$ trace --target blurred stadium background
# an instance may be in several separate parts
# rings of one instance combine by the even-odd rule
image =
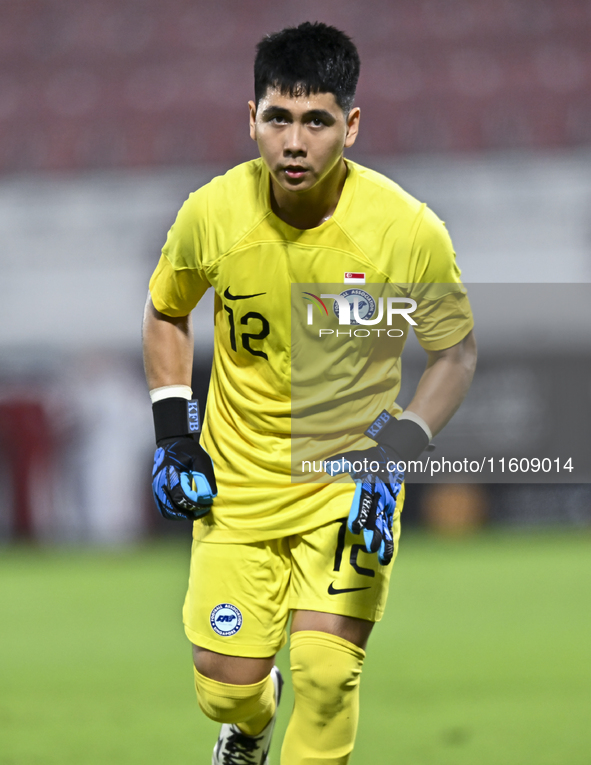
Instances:
[[[430,205],[448,223],[467,283],[591,282],[591,4],[586,0],[426,0],[422,2],[216,2],[5,0],[0,5],[0,218],[2,222],[0,300],[0,537],[103,542],[127,541],[164,528],[151,511],[146,479],[151,449],[151,426],[139,355],[139,325],[148,278],[175,212],[189,192],[225,168],[257,155],[247,133],[246,103],[252,92],[251,63],[255,44],[264,33],[310,18],[337,24],[355,36],[363,62],[358,101],[363,113],[362,131],[351,157],[384,171]],[[518,317],[495,334],[493,319],[478,323],[479,344],[498,361],[481,365],[481,392],[469,411],[482,411],[491,392],[501,390],[524,425],[524,393],[542,364],[545,376],[556,376],[556,364],[577,380],[589,405],[591,342],[586,321],[556,334],[557,317],[545,311],[533,342]],[[509,523],[590,523],[591,495],[586,488],[494,487],[480,491],[485,517]],[[204,397],[211,344],[211,299],[206,299],[194,317],[197,335],[196,389]],[[573,398],[558,378],[534,415],[550,423]],[[425,514],[422,488],[409,492],[407,524]],[[406,387],[418,374],[421,362],[410,348],[407,355]],[[580,421],[580,407],[574,407],[574,428]]]
[[[110,748],[104,741],[123,729],[130,709],[120,710],[108,687],[141,706],[140,689],[149,698],[155,719],[173,725],[173,708],[182,718],[184,745],[168,761],[192,763],[187,733],[196,715],[184,664],[177,683],[142,685],[141,661],[169,661],[159,639],[183,642],[180,633],[153,633],[145,653],[132,651],[133,627],[106,603],[120,585],[132,600],[149,585],[165,603],[155,571],[165,576],[180,549],[182,564],[170,574],[181,599],[187,546],[172,539],[128,559],[125,544],[176,533],[187,541],[189,527],[161,522],[151,504],[149,474],[153,450],[151,414],[141,366],[140,326],[148,279],[175,213],[189,192],[232,165],[257,155],[248,135],[246,101],[252,96],[252,50],[263,34],[309,19],[330,22],[353,35],[363,60],[358,99],[363,127],[351,158],[381,170],[433,208],[447,222],[467,284],[539,283],[583,286],[568,322],[548,301],[533,301],[501,326],[485,312],[477,326],[482,361],[471,399],[454,427],[483,431],[497,423],[497,442],[511,425],[522,433],[543,421],[549,434],[566,429],[586,437],[591,396],[591,335],[589,327],[591,260],[591,1],[582,0],[302,0],[294,4],[279,0],[1,0],[0,11],[0,535],[9,666],[3,687],[17,689],[0,709],[13,724],[11,746],[4,751],[0,733],[0,763],[162,762],[170,752],[170,736],[148,737],[149,747]],[[581,692],[584,634],[589,635],[589,619],[579,612],[589,594],[588,533],[591,522],[591,492],[588,484],[410,485],[406,526],[427,526],[448,536],[490,526],[489,536],[470,536],[463,544],[411,535],[409,546],[424,567],[400,569],[399,611],[381,638],[383,652],[392,651],[384,637],[395,639],[407,664],[397,677],[406,687],[406,706],[380,693],[376,673],[376,725],[389,725],[389,703],[409,736],[397,742],[405,763],[586,764],[591,744],[583,735]],[[461,692],[464,705],[452,714],[445,688],[468,654],[454,655],[445,671],[422,655],[457,638],[479,640],[503,620],[522,611],[532,592],[534,619],[519,638],[508,629],[497,640],[519,643],[508,669],[496,653],[468,652],[472,666],[491,668]],[[75,711],[85,685],[65,682],[63,672],[84,674],[84,646],[99,639],[105,674],[117,640],[105,637],[105,622],[92,623],[93,603],[114,631],[120,622],[129,645],[104,677],[93,727]],[[434,626],[428,617],[442,581],[460,593],[474,570],[485,600],[495,578],[495,552],[506,566],[503,581],[512,605],[481,614],[478,594],[457,595],[457,622]],[[195,312],[197,347],[193,390],[203,399],[207,388],[212,329],[210,295]],[[529,742],[538,746],[534,758],[517,744],[524,728],[501,726],[503,681],[512,682],[511,712],[530,703],[522,688],[531,687]],[[486,728],[486,709],[477,703],[489,678],[499,695],[489,712],[503,745],[486,740],[487,757],[465,718],[476,707]],[[40,685],[21,671],[35,650],[22,635],[46,641],[58,664]],[[68,745],[60,737],[64,721],[47,717],[57,689],[68,702]],[[434,701],[422,728],[410,720],[409,708],[419,713],[435,677],[440,708]],[[31,708],[43,718],[43,755],[26,732]],[[33,598],[44,597],[43,627],[25,615],[20,597]],[[423,363],[411,345],[405,358],[406,396]],[[120,545],[120,552],[63,552],[63,543]],[[175,623],[179,603],[135,615]],[[558,713],[571,749],[546,738]],[[426,616],[421,625],[404,590],[412,584]],[[555,681],[557,656],[572,656],[561,682]],[[81,587],[95,581],[98,601],[85,602]],[[127,684],[114,682],[123,666],[135,671]],[[365,728],[369,742],[384,731]],[[543,632],[547,638],[537,653],[533,645]],[[515,449],[532,449],[517,439]]]

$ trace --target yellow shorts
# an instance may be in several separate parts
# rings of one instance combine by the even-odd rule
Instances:
[[[376,554],[368,554],[361,543],[362,537],[350,533],[346,527],[346,517],[305,533],[258,543],[235,544],[193,541],[189,586],[183,609],[183,619],[187,636],[191,642],[201,647],[227,655],[251,657],[272,657],[286,642],[286,626],[290,610],[312,610],[360,618],[375,622],[380,620],[384,612],[392,566],[379,566]],[[400,532],[400,514],[397,510],[394,520],[394,558],[397,554]]]

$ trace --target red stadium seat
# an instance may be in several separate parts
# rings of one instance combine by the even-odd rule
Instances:
[[[230,0],[198,5],[184,0],[154,0],[136,5],[107,0],[78,4],[60,0],[42,6],[32,0],[8,0],[0,5],[0,51],[4,72],[0,80],[0,134],[7,139],[0,151],[0,170],[158,165],[214,161],[229,164],[254,155],[245,133],[247,126],[246,102],[252,95],[251,65],[254,46],[262,34],[313,15],[350,31],[358,45],[364,65],[357,98],[365,113],[358,150],[386,154],[400,152],[477,150],[506,146],[545,147],[584,145],[590,142],[585,104],[591,100],[591,60],[588,54],[591,20],[588,4],[572,0],[456,0],[389,3],[385,0],[372,0],[371,9],[357,2],[323,0],[294,6],[272,0],[262,0],[254,6]]]

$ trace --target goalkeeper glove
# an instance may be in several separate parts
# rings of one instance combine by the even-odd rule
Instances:
[[[209,512],[217,491],[212,461],[199,442],[200,422],[198,402],[196,400],[188,401],[183,398],[172,397],[160,400],[152,404],[157,443],[152,474],[152,488],[156,506],[164,518],[176,520],[200,518]]]
[[[354,535],[362,532],[367,553],[377,553],[380,565],[389,565],[394,555],[393,530],[393,521],[397,498],[405,476],[398,464],[401,460],[416,459],[428,445],[431,436],[412,419],[397,420],[384,410],[364,433],[379,444],[366,450],[355,450],[339,454],[327,460],[326,472],[333,476],[348,471],[357,484],[348,519],[348,528]]]

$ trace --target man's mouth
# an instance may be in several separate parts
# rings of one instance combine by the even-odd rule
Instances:
[[[297,165],[289,165],[282,168],[284,173],[288,178],[296,180],[302,178],[309,170],[305,167]]]

